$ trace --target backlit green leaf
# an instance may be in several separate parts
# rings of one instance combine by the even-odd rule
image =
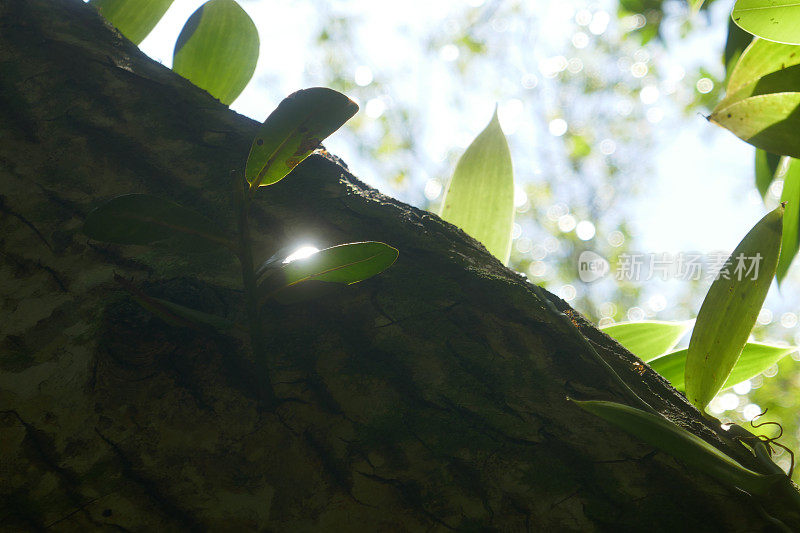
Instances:
[[[757,343],[747,343],[729,376],[720,390],[724,390],[744,381],[752,378],[771,367],[787,355],[797,350],[797,347],[783,347]],[[650,363],[651,368],[669,381],[678,391],[684,391],[685,386],[684,377],[687,348],[663,356]]]
[[[514,216],[514,183],[511,157],[507,142],[499,123],[496,110],[493,118],[467,149],[458,162],[443,200],[440,212],[441,217],[457,226],[483,244],[489,252],[506,264],[510,256],[511,244],[511,233]]]
[[[726,80],[730,79],[733,70],[743,52],[753,39],[752,35],[744,31],[729,18],[728,21],[728,30],[723,59],[726,71]]]
[[[794,155],[800,153],[800,144],[793,133],[800,125],[800,116],[794,111],[800,99],[800,48],[756,38],[744,52],[732,72],[726,90],[726,96],[714,109],[709,119],[728,129],[741,138],[757,147],[776,154]]]
[[[381,272],[393,264],[399,255],[398,250],[383,243],[374,241],[344,244],[324,249],[304,259],[300,259],[287,264],[283,269],[286,284],[290,285],[310,280],[351,284],[367,279]]]
[[[800,5],[794,0],[737,0],[732,13],[733,20],[745,30],[761,38],[781,43],[794,44],[800,44]]]
[[[156,25],[171,5],[174,0],[91,0],[90,4],[96,7],[100,13],[120,31],[126,37],[135,44],[139,45]]]
[[[182,206],[174,202],[145,194],[129,194],[116,197],[89,213],[83,227],[83,233],[95,240],[119,244],[142,245],[177,237],[187,241],[199,248],[203,248],[224,246],[235,250],[235,245],[221,232],[213,222],[196,211]]]
[[[779,256],[782,230],[783,206],[779,206],[760,220],[741,241],[723,266],[717,279],[712,283],[699,312],[689,345],[685,373],[686,392],[689,401],[702,411],[725,383],[743,348],[755,322],[774,276]]]
[[[722,107],[750,96],[775,92],[796,92],[799,88],[797,83],[800,78],[797,68],[792,68],[800,64],[800,49],[796,46],[777,43],[761,39],[754,39],[742,53],[729,78],[726,88],[726,98],[721,102]]]
[[[679,322],[641,321],[608,325],[600,328],[607,334],[615,339],[627,349],[642,360],[648,362],[672,350],[678,342],[685,334],[691,325],[691,321]]]
[[[649,413],[626,405],[604,401],[575,401],[581,408],[607,421],[646,443],[669,454],[682,462],[692,469],[700,471],[730,486],[737,487],[753,494],[765,494],[777,482],[786,477],[779,474],[773,475],[763,475],[746,468],[702,439],[678,426],[662,416]]]
[[[767,152],[761,149],[755,149],[755,180],[757,189],[764,199],[775,176],[781,157],[777,155]]]
[[[173,55],[173,70],[227,105],[229,105],[238,97],[252,77],[259,55],[259,36],[255,24],[235,0],[209,0],[194,12],[184,26],[177,40]]]
[[[393,264],[399,255],[398,250],[383,243],[371,241],[345,244],[321,250],[308,257],[287,263],[277,272],[268,277],[262,282],[260,290],[264,296],[269,296],[280,290],[308,281],[335,283],[349,285],[369,278],[383,271]]]
[[[779,284],[783,281],[800,246],[800,160],[784,156],[778,174],[783,177],[783,184],[781,202],[785,202],[785,211],[783,219],[783,228],[780,255],[776,273]]]
[[[259,130],[253,142],[247,162],[245,175],[253,188],[272,184],[280,180],[320,145],[323,140],[338,129],[358,111],[358,105],[344,95],[331,89],[320,87],[299,90],[283,100],[279,105],[267,118]]]
[[[689,0],[689,1],[692,11],[693,14],[698,12],[703,5],[705,1],[706,0]]]
[[[722,109],[717,108],[708,119],[728,129],[740,138],[756,147],[775,153],[800,158],[800,138],[796,134],[800,126],[800,92],[786,92],[754,96],[734,103]]]

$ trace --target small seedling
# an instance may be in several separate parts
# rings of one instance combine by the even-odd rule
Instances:
[[[138,303],[170,324],[198,329],[211,328],[221,333],[235,335],[246,331],[258,370],[263,377],[262,400],[274,401],[268,373],[266,339],[262,330],[261,309],[272,301],[283,302],[320,295],[333,285],[348,285],[370,278],[392,265],[399,255],[398,250],[382,242],[354,242],[331,247],[293,261],[286,261],[291,252],[285,247],[255,267],[248,212],[251,199],[257,188],[277,183],[318,147],[321,141],[339,128],[357,112],[358,106],[343,94],[326,88],[311,88],[296,92],[286,98],[261,126],[253,142],[244,172],[233,170],[234,203],[238,230],[237,235],[227,235],[216,222],[193,210],[171,201],[144,194],[130,194],[116,197],[93,210],[84,223],[83,232],[92,239],[124,245],[144,245],[170,240],[195,249],[224,249],[234,254],[240,262],[248,325],[244,328],[222,317],[211,315],[164,300],[148,296],[125,280],[119,280]],[[294,290],[301,285],[306,291]]]

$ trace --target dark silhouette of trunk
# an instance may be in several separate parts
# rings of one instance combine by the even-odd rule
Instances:
[[[140,308],[114,278],[116,273],[151,294],[244,322],[237,264],[221,256],[107,245],[88,240],[79,230],[89,210],[119,193],[148,192],[200,209],[234,231],[229,171],[242,168],[256,125],[144,55],[80,0],[0,0],[0,462],[0,527],[5,530],[303,530],[762,531],[771,527],[764,510],[796,528],[798,521],[781,502],[760,501],[722,485],[581,410],[566,397],[629,402],[625,393],[588,349],[582,335],[637,394],[678,423],[757,470],[746,450],[710,426],[663,380],[554,296],[539,292],[452,225],[363,185],[334,157],[318,151],[279,184],[259,191],[251,211],[259,258],[280,247],[310,239],[320,245],[379,239],[400,249],[399,261],[382,275],[316,300],[264,309],[270,372],[278,404],[259,402],[257,373],[245,343],[213,333],[171,326]],[[568,313],[575,326],[564,322],[543,297]]]

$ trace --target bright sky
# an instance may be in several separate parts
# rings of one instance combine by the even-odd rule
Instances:
[[[636,204],[635,224],[641,229],[640,240],[642,246],[654,251],[695,251],[732,250],[741,238],[766,211],[753,185],[754,149],[726,130],[708,122],[700,115],[681,119],[677,126],[660,130],[655,152],[657,159],[657,177],[652,182],[652,192]],[[711,7],[708,31],[693,31],[689,40],[670,35],[670,52],[688,73],[702,66],[715,67],[720,79],[724,70],[718,58],[719,51],[724,48],[727,22],[731,6],[726,2],[714,2]]]

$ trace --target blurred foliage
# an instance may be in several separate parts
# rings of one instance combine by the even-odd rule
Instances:
[[[462,3],[437,24],[413,30],[433,77],[446,77],[448,86],[472,88],[467,92],[434,96],[436,101],[444,101],[465,117],[482,114],[473,107],[476,91],[486,106],[499,101],[501,122],[511,114],[520,115],[509,138],[518,186],[517,221],[511,266],[565,298],[592,319],[624,320],[630,309],[640,307],[647,318],[662,310],[643,305],[644,284],[607,279],[587,286],[576,278],[578,255],[588,248],[616,264],[618,255],[630,252],[636,241],[624,207],[648,185],[642,177],[653,174],[649,156],[654,131],[661,126],[669,105],[691,114],[703,107],[712,108],[720,96],[721,79],[706,69],[687,73],[669,61],[669,50],[661,36],[666,10],[680,13],[673,17],[681,28],[688,24],[688,9],[681,1],[627,0],[619,5],[575,2],[566,7],[532,5],[523,1]],[[308,68],[308,84],[325,83],[357,98],[365,111],[352,120],[350,141],[358,146],[360,161],[349,161],[363,175],[382,176],[381,188],[396,196],[436,212],[442,191],[464,147],[462,137],[478,129],[464,122],[436,126],[429,105],[409,97],[398,86],[398,76],[420,77],[420,73],[375,63],[362,51],[362,20],[343,2],[318,6],[319,19],[315,53]],[[353,74],[360,65],[367,65],[374,77],[364,86],[358,84]],[[575,230],[582,221],[592,223],[594,234],[584,241]],[[704,94],[694,89],[698,79],[709,78],[713,88]],[[542,32],[557,17],[557,41]],[[693,288],[686,285],[675,298],[692,300]],[[664,318],[686,318],[689,314],[679,308]],[[371,118],[370,104],[383,110]],[[557,121],[562,121],[565,132],[559,132]]]

